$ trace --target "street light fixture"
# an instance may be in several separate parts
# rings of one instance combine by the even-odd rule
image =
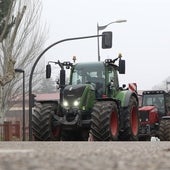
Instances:
[[[23,141],[25,141],[25,71],[21,69],[15,69],[15,72],[22,73],[23,73],[23,129],[22,127],[23,131]]]
[[[99,35],[99,30],[103,30],[110,25],[114,23],[120,23],[127,22],[127,20],[116,20],[118,21],[111,22],[106,25],[102,26],[99,26],[97,22],[97,35]],[[98,61],[100,61],[100,50],[99,41],[99,37],[97,37],[98,51]]]

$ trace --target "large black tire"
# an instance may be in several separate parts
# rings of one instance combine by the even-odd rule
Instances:
[[[118,139],[119,125],[119,117],[117,105],[114,101],[99,101],[101,102],[97,102],[94,106],[93,111],[91,115],[91,122],[90,139],[88,140],[93,141],[114,141]]]
[[[129,141],[135,141],[139,140],[139,120],[138,107],[138,103],[135,97],[133,96],[132,95],[129,101],[129,104],[127,108],[122,111],[124,112],[120,115],[125,117],[124,118],[120,120],[123,120],[124,127],[123,131],[120,132],[119,140],[120,138],[120,140]]]
[[[158,136],[161,141],[170,141],[170,119],[162,119],[160,122],[159,130],[158,135],[160,136]]]
[[[56,105],[53,103],[36,103],[35,106],[32,116],[32,129],[34,140],[39,141],[48,141],[59,140],[60,138],[60,127],[58,127],[54,128],[52,125],[53,120],[52,115],[55,111],[56,109]]]

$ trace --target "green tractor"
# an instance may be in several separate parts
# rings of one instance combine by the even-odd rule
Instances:
[[[138,140],[139,121],[138,112],[138,98],[136,92],[132,91],[127,88],[119,86],[118,73],[123,74],[125,73],[125,60],[121,60],[121,54],[115,59],[107,59],[103,62],[100,61],[96,62],[79,63],[63,62],[58,61],[54,63],[57,64],[61,67],[59,83],[60,95],[60,101],[36,101],[32,117],[32,127],[34,139],[40,141],[52,140],[71,141],[103,141],[128,140],[126,141],[134,140]],[[46,77],[50,79],[51,71],[51,66],[49,63],[46,67]],[[65,83],[66,75],[66,69],[70,69],[70,79],[68,84]],[[118,65],[114,64],[118,60]]]

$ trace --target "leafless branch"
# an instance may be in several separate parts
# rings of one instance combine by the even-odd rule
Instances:
[[[8,13],[4,22],[5,22],[5,25],[2,32],[0,36],[0,42],[2,42],[5,34],[7,30],[10,18],[12,6],[13,6],[13,2],[12,1],[9,7],[8,12]]]

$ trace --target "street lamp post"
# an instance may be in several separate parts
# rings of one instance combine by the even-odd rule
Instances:
[[[102,26],[99,26],[97,22],[97,35],[99,35],[99,30],[103,30],[110,25],[114,23],[120,23],[127,22],[127,20],[116,20],[118,21],[111,22],[106,25]],[[98,61],[100,61],[100,50],[99,41],[99,37],[97,37],[97,41],[98,51]]]
[[[15,72],[22,73],[23,73],[23,126],[22,124],[23,128],[22,127],[23,130],[23,141],[25,141],[25,71],[21,69],[15,69]]]

